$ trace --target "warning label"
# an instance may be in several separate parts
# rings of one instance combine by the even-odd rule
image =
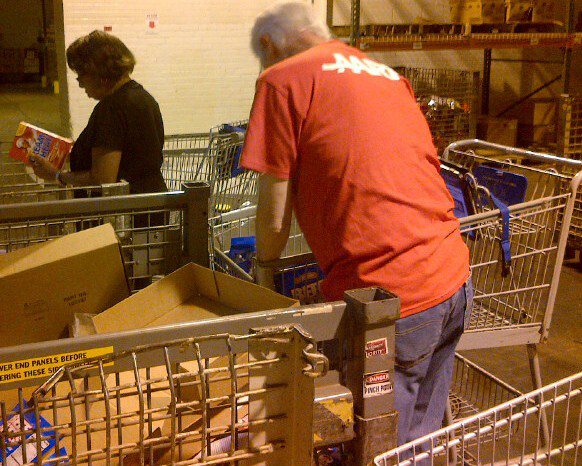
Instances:
[[[56,372],[60,366],[68,363],[75,362],[94,357],[102,356],[113,353],[113,346],[108,347],[94,348],[74,352],[51,355],[16,361],[6,362],[0,362],[0,384],[42,377],[49,376]]]
[[[389,371],[382,371],[379,372],[364,375],[363,388],[363,398],[369,398],[391,393],[393,391],[393,387]]]
[[[388,347],[387,338],[383,338],[375,340],[367,341],[365,345],[365,354],[366,358],[379,355],[384,355],[388,354]]]

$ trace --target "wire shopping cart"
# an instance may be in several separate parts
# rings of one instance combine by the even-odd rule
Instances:
[[[558,151],[563,157],[575,160],[582,161],[582,96],[574,96],[564,95],[561,97],[560,126],[558,141]],[[574,249],[582,250],[582,193],[579,193],[572,218],[571,232],[569,240],[569,245]]]
[[[131,288],[137,290],[151,283],[152,276],[167,274],[181,266],[186,256],[190,260],[204,265],[208,264],[207,213],[208,187],[204,185],[185,186],[185,191],[162,193],[116,196],[107,197],[4,205],[0,205],[0,251],[7,252],[105,223],[111,223],[119,238]]]
[[[272,288],[285,295],[296,298],[303,304],[308,304],[314,302],[320,302],[318,290],[313,285],[321,280],[321,273],[315,262],[314,258],[294,216],[291,222],[289,237],[282,255],[283,258],[291,257],[292,258],[286,266],[281,268],[275,277],[267,277],[268,283],[263,281],[262,285]],[[243,268],[232,253],[231,246],[234,240],[241,238],[254,238],[256,219],[256,205],[252,205],[210,218],[211,262],[214,268],[249,281],[253,281],[251,266],[252,262],[248,257],[243,259]],[[312,295],[315,289],[316,293],[311,299],[307,299],[308,294]],[[251,257],[254,251],[254,247],[251,251]],[[316,277],[312,276],[315,270]],[[302,254],[306,256],[296,257]],[[279,261],[279,266],[283,265]]]
[[[491,408],[478,414],[462,420],[426,436],[377,456],[374,461],[375,466],[440,464],[445,465],[479,465],[483,464],[526,465],[556,464],[569,465],[579,464],[582,459],[581,421],[582,417],[582,374],[581,372]],[[543,412],[547,416],[550,429],[548,439],[544,442],[540,434],[540,425]],[[500,431],[505,432],[504,436],[498,435]]]
[[[88,197],[98,197],[129,194],[129,184],[124,181],[116,183],[108,183],[97,186],[89,186],[77,187],[46,184],[44,185],[37,185],[35,190],[26,185],[22,186],[17,189],[13,187],[8,191],[0,190],[0,204],[12,204],[37,202],[56,201],[68,199]]]
[[[189,182],[198,181],[202,182],[210,180],[210,168],[206,162],[210,137],[209,133],[192,133],[188,134],[182,134],[168,135],[164,136],[163,157],[161,172],[169,190],[179,190],[183,182]]]
[[[239,168],[238,165],[244,141],[244,132],[224,129],[232,127],[228,124],[213,128],[209,134],[203,133],[166,136],[164,148],[164,160],[161,171],[169,189],[179,189],[181,182],[207,182],[211,188],[211,215],[235,210],[247,204],[256,204],[257,198],[256,176],[254,172]]]

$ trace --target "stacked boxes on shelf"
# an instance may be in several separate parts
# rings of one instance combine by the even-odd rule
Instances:
[[[558,0],[449,0],[451,16],[451,22],[456,23],[468,24],[528,22],[562,22],[563,12],[563,8]]]

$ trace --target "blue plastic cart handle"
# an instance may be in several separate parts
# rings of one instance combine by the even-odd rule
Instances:
[[[510,231],[509,226],[510,218],[508,206],[491,194],[491,198],[496,208],[500,211],[502,219],[502,234],[500,242],[502,254],[502,275],[503,277],[507,276],[510,270],[511,262],[511,248],[509,236]]]

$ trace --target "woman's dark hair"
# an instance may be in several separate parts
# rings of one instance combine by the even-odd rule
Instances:
[[[102,31],[95,30],[87,35],[81,37],[74,41],[67,49],[66,53],[68,66],[78,74],[89,74],[112,83],[116,82],[125,75],[132,72],[136,63],[135,57],[123,42],[115,36]]]

